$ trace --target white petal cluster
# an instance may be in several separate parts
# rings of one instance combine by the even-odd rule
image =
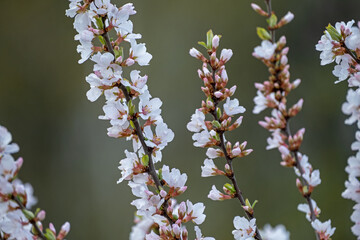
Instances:
[[[335,61],[336,64],[332,73],[338,78],[337,83],[346,80],[348,81],[348,86],[358,88],[355,90],[350,88],[347,93],[346,101],[342,106],[342,112],[349,116],[344,123],[350,125],[356,123],[358,128],[360,129],[360,66],[357,59],[360,49],[360,36],[359,25],[354,27],[355,20],[347,22],[337,22],[334,27],[327,29],[316,46],[316,50],[321,51],[321,66]],[[345,198],[350,199],[356,202],[351,219],[355,224],[352,228],[352,231],[359,239],[360,235],[360,212],[359,208],[360,200],[360,184],[358,178],[360,175],[360,132],[356,132],[356,141],[351,145],[352,150],[357,151],[356,156],[351,156],[348,160],[348,165],[345,170],[349,174],[349,178],[345,183],[346,190],[341,194]],[[312,223],[312,226],[324,235],[324,239],[328,239],[333,233],[335,229],[330,227],[331,221],[323,223],[316,221]]]
[[[335,228],[332,228],[331,225],[331,220],[329,220],[323,223],[317,219],[311,223],[312,226],[321,237],[321,240],[330,240],[332,235],[334,234],[335,230]]]
[[[336,64],[332,73],[339,79],[334,83],[337,83],[348,79],[349,86],[359,86],[360,82],[359,83],[358,73],[360,69],[359,65],[352,57],[348,52],[351,51],[355,52],[360,50],[360,31],[358,27],[352,25],[356,22],[353,20],[346,23],[344,22],[337,22],[334,29],[335,33],[331,32],[331,34],[327,29],[324,33],[316,46],[316,50],[321,51],[320,57],[321,61],[321,65],[325,65],[333,62],[335,60]],[[337,38],[333,37],[336,33]],[[347,48],[348,51],[343,49]]]
[[[261,46],[258,46],[254,48],[253,56],[263,59],[268,60],[273,56],[275,51],[277,47],[277,44],[275,43],[271,43],[271,42],[267,40],[263,40],[261,44]]]
[[[237,240],[253,240],[256,234],[256,219],[254,218],[251,220],[250,221],[243,217],[236,216],[233,221],[234,226],[236,230],[233,230],[232,233],[234,235],[234,239]]]
[[[277,225],[276,227],[272,228],[271,225],[267,224],[266,224],[262,230],[260,230],[260,233],[263,239],[266,240],[290,240],[290,233],[286,230],[285,226],[281,225]]]

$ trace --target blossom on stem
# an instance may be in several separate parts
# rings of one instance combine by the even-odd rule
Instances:
[[[233,221],[234,226],[236,230],[233,230],[232,233],[234,235],[234,239],[237,240],[249,240],[254,239],[254,237],[256,233],[256,220],[255,218],[249,221],[244,217],[242,217],[236,216]]]

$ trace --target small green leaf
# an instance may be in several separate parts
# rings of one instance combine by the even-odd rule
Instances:
[[[38,214],[41,210],[40,208],[37,208],[34,214],[35,215],[37,216]]]
[[[246,206],[251,207],[251,205],[248,199],[246,199],[245,202]]]
[[[99,29],[103,29],[104,27],[104,25],[101,17],[97,17],[95,18],[96,20],[96,25],[97,25]]]
[[[234,186],[232,184],[226,183],[224,186],[224,188],[228,189],[230,192],[234,194],[235,192]]]
[[[22,211],[25,216],[28,220],[31,220],[35,218],[35,217],[34,213],[26,209],[22,209]]]
[[[98,36],[99,41],[104,45],[106,45],[104,38],[100,35],[101,36]]]
[[[201,41],[197,43],[202,46],[207,49],[208,49],[207,44],[205,42]]]
[[[341,41],[342,38],[340,33],[337,31],[335,27],[333,27],[330,23],[326,28],[326,29],[330,35],[333,40],[337,41]]]
[[[269,40],[271,39],[271,35],[270,34],[266,29],[259,27],[257,27],[257,35],[258,35],[260,39],[265,40]]]
[[[143,155],[141,160],[143,165],[146,166],[150,165],[149,164],[149,156],[147,155]]]
[[[275,26],[276,25],[278,20],[277,16],[273,13],[272,14],[267,20],[268,23],[271,28]]]
[[[135,126],[133,121],[131,120],[130,119],[130,124],[133,129],[135,129]]]
[[[135,111],[135,105],[133,105],[131,99],[128,103],[129,115],[134,115]]]
[[[215,128],[221,128],[221,125],[218,121],[214,120],[213,119],[212,124]]]
[[[258,200],[255,200],[251,207],[252,208],[256,207],[255,206],[258,202]]]
[[[211,29],[207,32],[207,49],[212,49],[212,42],[214,35]]]
[[[53,233],[48,227],[46,230],[46,233],[44,234],[47,239],[50,240],[56,240],[56,237]]]
[[[219,108],[216,109],[217,117],[220,119],[222,115],[221,109]]]

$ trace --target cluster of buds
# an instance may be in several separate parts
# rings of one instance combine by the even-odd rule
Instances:
[[[289,22],[293,19],[294,15],[289,12],[278,23],[276,15],[271,9],[270,1],[265,1],[267,5],[268,11],[266,12],[257,5],[252,3],[252,8],[262,16],[267,17],[268,29],[258,28],[257,31],[259,37],[262,41],[261,45],[254,48],[253,56],[263,62],[268,69],[270,75],[267,81],[255,84],[257,91],[257,95],[254,99],[255,105],[253,113],[258,114],[262,111],[268,108],[272,109],[271,117],[266,117],[264,121],[259,122],[260,125],[271,132],[272,137],[268,138],[268,144],[267,149],[277,148],[281,154],[282,161],[280,165],[293,168],[297,176],[296,184],[301,194],[306,200],[308,208],[301,204],[297,208],[305,212],[307,217],[315,231],[317,239],[322,240],[328,240],[334,232],[336,228],[331,228],[330,221],[322,223],[317,219],[320,211],[315,202],[311,197],[314,188],[321,183],[320,174],[319,170],[314,170],[308,160],[307,156],[300,154],[299,149],[303,140],[305,129],[301,129],[294,135],[292,135],[289,124],[290,118],[295,117],[301,109],[303,104],[303,99],[301,99],[289,109],[287,106],[287,95],[300,84],[300,80],[290,81],[289,65],[287,56],[289,49],[286,45],[286,40],[285,36],[280,37],[278,41],[275,41],[275,30]],[[328,227],[324,230],[323,225]]]
[[[70,0],[70,8],[66,12],[67,16],[75,18],[74,27],[78,33],[74,39],[81,41],[77,51],[81,54],[80,64],[89,58],[95,63],[93,71],[85,80],[91,85],[86,97],[91,101],[97,100],[101,95],[105,95],[104,115],[98,118],[110,121],[111,126],[108,130],[108,136],[116,138],[125,138],[133,143],[133,151],[125,150],[126,158],[120,161],[121,177],[117,183],[127,180],[133,194],[137,197],[131,204],[137,208],[135,224],[130,235],[130,240],[157,239],[188,239],[188,232],[184,223],[191,221],[198,225],[204,222],[205,218],[203,202],[194,204],[189,200],[178,203],[175,198],[186,191],[187,174],[181,174],[178,169],[171,169],[165,165],[157,171],[154,164],[162,160],[162,150],[174,137],[174,133],[163,120],[160,114],[162,102],[159,98],[152,98],[146,84],[149,77],[140,75],[140,71],[134,69],[130,73],[130,79],[123,78],[123,69],[136,63],[141,66],[148,65],[152,57],[146,50],[145,44],[136,42],[142,38],[140,34],[133,33],[133,25],[129,17],[136,13],[132,4],[126,4],[119,8],[107,0]],[[197,240],[204,239],[199,228],[195,227]],[[126,43],[130,44],[128,56],[123,49]],[[95,39],[99,40],[100,45],[95,45]],[[109,34],[117,37],[110,39]]]
[[[343,113],[351,116],[344,123],[350,125],[356,122],[359,129],[360,127],[360,48],[360,22],[358,22],[357,26],[353,26],[356,21],[353,20],[346,23],[344,22],[336,22],[335,27],[330,24],[326,27],[324,33],[316,46],[316,50],[321,51],[320,57],[321,61],[321,65],[329,64],[335,61],[336,64],[332,73],[339,79],[334,83],[338,83],[347,79],[348,85],[350,87],[347,93],[346,101],[342,106]],[[348,181],[345,182],[346,189],[342,195],[345,198],[355,201],[354,211],[350,218],[355,224],[351,229],[354,235],[360,238],[360,199],[359,195],[360,189],[360,183],[358,179],[360,176],[359,170],[360,160],[360,134],[359,130],[356,134],[356,140],[351,147],[353,151],[357,151],[356,155],[349,157],[347,166],[345,170],[349,175]],[[356,88],[355,91],[352,87]]]
[[[21,180],[18,177],[18,173],[23,163],[22,157],[16,160],[11,155],[19,151],[18,145],[12,142],[12,134],[4,127],[0,125],[0,239],[11,239],[32,240],[36,239],[49,240],[64,240],[70,229],[70,224],[67,222],[62,226],[60,231],[57,235],[54,225],[50,223],[48,228],[44,231],[42,223],[46,215],[45,211],[39,208],[34,212],[30,210],[37,202],[37,198],[33,196],[33,188],[29,183],[23,184]]]
[[[228,76],[224,65],[229,61],[233,54],[232,49],[223,49],[218,59],[217,52],[221,36],[215,35],[211,30],[207,32],[207,42],[199,42],[206,50],[208,57],[205,57],[201,52],[194,48],[190,49],[190,55],[202,62],[202,69],[198,70],[199,77],[205,85],[201,88],[205,95],[206,100],[202,101],[201,108],[195,110],[195,113],[191,116],[191,120],[187,125],[188,130],[193,133],[194,146],[198,147],[207,148],[206,156],[209,157],[204,160],[204,166],[200,166],[202,170],[201,177],[220,176],[226,176],[232,183],[226,183],[223,187],[223,192],[219,191],[214,184],[208,196],[211,200],[219,201],[236,198],[239,200],[245,212],[247,218],[236,216],[233,221],[235,230],[232,232],[236,240],[249,239],[273,239],[271,230],[268,231],[265,236],[261,236],[254,217],[254,207],[257,201],[250,205],[249,199],[245,199],[241,190],[240,190],[234,174],[232,162],[236,158],[240,158],[248,155],[254,150],[250,149],[246,149],[247,142],[233,144],[225,139],[225,133],[233,130],[241,125],[243,116],[235,117],[237,115],[245,112],[245,108],[239,105],[238,98],[231,99],[236,89],[236,85],[227,89]],[[220,170],[214,163],[214,159],[220,157],[225,158],[224,170]],[[285,231],[274,235],[278,238],[284,235],[286,240],[289,234]],[[223,102],[222,108],[218,105]]]

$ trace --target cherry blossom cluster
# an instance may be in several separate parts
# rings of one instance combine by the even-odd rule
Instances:
[[[250,204],[249,200],[244,198],[242,191],[240,190],[234,174],[232,162],[236,158],[240,158],[248,155],[254,150],[250,149],[246,149],[247,142],[233,144],[225,139],[225,133],[236,129],[241,125],[243,117],[238,115],[245,112],[245,108],[239,105],[239,100],[235,98],[231,99],[236,89],[236,85],[227,89],[228,77],[225,65],[231,58],[233,54],[232,49],[223,49],[218,59],[217,53],[221,36],[216,34],[215,36],[211,30],[207,32],[207,42],[199,42],[207,51],[208,58],[204,56],[201,52],[194,48],[189,51],[190,55],[202,62],[202,68],[198,70],[198,75],[205,85],[201,88],[207,99],[202,101],[201,108],[195,110],[195,113],[191,116],[191,120],[187,125],[187,129],[193,133],[194,146],[198,147],[207,148],[207,157],[204,161],[201,174],[202,177],[220,176],[226,176],[232,183],[226,183],[223,187],[223,192],[219,191],[214,184],[207,197],[215,201],[237,198],[240,202],[245,212],[246,217],[235,217],[233,221],[235,230],[232,232],[235,240],[250,239],[265,239],[272,240],[273,236],[283,239],[288,239],[289,234],[285,231],[278,231],[279,227],[273,230],[269,225],[264,233],[265,236],[261,236],[256,224],[256,220],[254,217],[254,207],[256,203]],[[214,160],[220,157],[225,158],[225,163],[222,170],[215,165]],[[222,108],[218,105],[223,102]]]
[[[338,22],[333,26],[329,24],[321,38],[316,46],[316,50],[321,51],[320,57],[322,66],[334,62],[336,63],[333,73],[338,79],[335,83],[347,80],[349,88],[346,99],[346,101],[342,106],[342,112],[350,116],[344,123],[350,125],[357,122],[357,127],[360,128],[360,89],[359,91],[360,83],[360,29],[359,31],[360,22],[358,22],[358,26],[353,26],[356,21],[353,20],[346,23],[344,22]],[[360,164],[360,131],[357,131],[355,136],[356,140],[351,147],[352,151],[357,151],[356,155],[349,157],[347,166],[345,170],[349,174],[349,178],[345,183],[346,190],[341,194],[345,198],[350,199],[356,202],[351,219],[355,224],[351,229],[354,235],[356,235],[360,240],[360,183],[358,179],[360,176],[359,168]],[[352,89],[353,86],[356,90]]]
[[[37,198],[33,196],[33,187],[28,183],[24,184],[18,177],[19,171],[23,163],[23,159],[21,157],[16,160],[11,155],[19,151],[18,145],[12,142],[12,134],[4,127],[0,125],[0,239],[31,240],[39,239],[48,240],[63,240],[70,230],[70,224],[67,222],[62,226],[60,231],[57,235],[54,225],[50,223],[48,228],[44,231],[43,226],[41,222],[45,219],[46,214],[44,210],[38,208],[34,213],[30,210],[37,202]]]
[[[132,4],[128,3],[119,8],[107,0],[70,0],[70,7],[66,12],[67,16],[75,18],[74,27],[78,33],[74,38],[80,42],[77,51],[82,55],[79,64],[89,59],[95,63],[92,73],[86,79],[90,86],[87,96],[90,101],[94,101],[104,94],[106,102],[103,108],[104,114],[98,118],[110,121],[111,126],[108,130],[108,136],[116,138],[125,138],[133,143],[132,151],[125,150],[126,157],[120,161],[121,177],[117,183],[127,180],[133,194],[138,198],[131,203],[137,209],[134,226],[130,235],[130,240],[188,239],[188,232],[184,224],[191,221],[198,225],[203,223],[205,219],[203,202],[194,204],[189,200],[177,202],[175,198],[186,191],[187,175],[174,168],[172,169],[165,165],[157,170],[154,164],[162,160],[162,151],[166,145],[174,139],[174,133],[161,118],[161,99],[151,97],[147,84],[148,76],[141,75],[139,70],[131,70],[129,80],[123,76],[123,69],[136,63],[141,66],[149,65],[152,55],[146,51],[145,43],[137,43],[142,35],[133,33],[133,25],[129,17],[136,13]],[[204,238],[198,226],[195,226],[196,240],[204,239],[211,240],[214,238]],[[129,49],[128,54],[124,51],[125,46]]]
[[[257,28],[258,35],[262,41],[260,46],[254,48],[253,56],[263,62],[268,69],[270,76],[264,83],[254,83],[257,90],[257,96],[254,98],[255,106],[252,113],[257,114],[268,108],[272,109],[271,116],[265,118],[265,120],[258,122],[261,126],[270,131],[272,136],[267,139],[268,145],[266,150],[277,148],[281,154],[281,165],[285,167],[289,167],[294,169],[297,176],[296,185],[302,195],[306,200],[306,204],[298,204],[298,210],[304,212],[315,231],[317,239],[324,240],[330,239],[336,228],[331,228],[331,221],[329,220],[323,223],[318,220],[320,209],[311,197],[314,188],[321,183],[320,174],[319,170],[314,170],[312,166],[309,162],[307,156],[298,151],[302,143],[305,131],[304,127],[292,135],[289,124],[290,119],[296,116],[302,108],[303,102],[303,98],[289,108],[287,106],[287,95],[300,84],[300,79],[290,82],[290,75],[287,54],[289,49],[286,45],[286,40],[285,36],[280,37],[279,41],[275,41],[275,30],[290,22],[295,16],[289,11],[280,21],[271,9],[270,1],[266,1],[268,11],[264,11],[259,5],[252,4],[252,8],[262,16],[267,17],[268,28]]]

